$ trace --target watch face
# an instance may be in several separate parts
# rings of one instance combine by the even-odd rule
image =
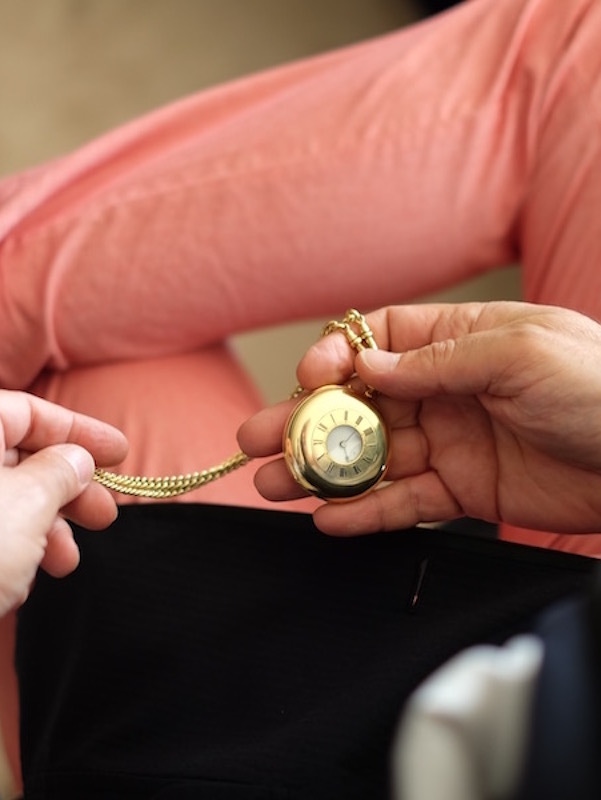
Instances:
[[[354,464],[363,450],[364,446],[364,440],[357,428],[345,422],[341,424],[336,424],[335,419],[335,414],[331,414],[331,418],[334,422],[334,427],[327,432],[325,443],[325,450],[328,457],[335,463],[342,466],[347,465]],[[328,420],[321,423],[327,425]]]
[[[381,481],[385,474],[388,457],[388,437],[384,421],[373,403],[344,386],[325,386],[317,390],[301,401],[292,413],[285,428],[283,449],[287,464],[294,478],[308,491],[325,499],[350,499],[364,493]]]

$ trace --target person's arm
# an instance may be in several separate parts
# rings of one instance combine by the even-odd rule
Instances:
[[[593,313],[598,304],[600,246],[594,212],[601,156],[597,135],[601,73],[601,6],[588,0],[473,0],[440,17],[364,43],[282,67],[193,96],[136,121],[55,162],[0,184],[0,385],[25,389],[45,365],[61,367],[190,351],[254,327],[337,314],[349,306],[374,307],[403,301],[521,258],[528,300],[560,302]]]
[[[391,429],[392,454],[386,486],[349,503],[325,503],[314,514],[317,526],[329,534],[353,535],[466,516],[551,531],[585,533],[601,530],[601,379],[591,367],[601,359],[601,326],[589,318],[569,310],[514,303],[389,307],[367,317],[381,349],[354,354],[342,334],[332,334],[311,347],[298,368],[299,381],[308,390],[327,383],[346,383],[355,371],[364,383],[377,389],[377,401]],[[261,412],[242,426],[238,437],[243,450],[253,457],[273,455],[281,451],[282,429],[294,400]],[[280,457],[260,469],[255,479],[260,492],[274,501],[302,495]]]

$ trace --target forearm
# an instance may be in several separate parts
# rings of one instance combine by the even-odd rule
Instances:
[[[551,6],[550,0],[474,0],[448,15],[374,41],[268,72],[188,99],[116,131],[67,158],[5,184],[3,212],[1,378],[5,385],[26,386],[46,364],[62,368],[116,358],[147,357],[196,348],[244,329],[303,317],[328,315],[354,303],[366,307],[407,299],[518,258],[521,244],[516,231],[536,159],[539,117],[560,52],[589,4],[584,0]]]

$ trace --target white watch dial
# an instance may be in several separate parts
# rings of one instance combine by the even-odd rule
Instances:
[[[361,454],[363,447],[363,440],[361,435],[357,429],[350,425],[346,424],[342,424],[337,426],[328,433],[326,441],[326,449],[331,459],[338,464],[350,464],[358,459]]]

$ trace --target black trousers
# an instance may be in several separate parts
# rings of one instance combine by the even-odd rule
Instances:
[[[350,539],[331,539],[316,531],[307,515],[196,505],[161,504],[124,507],[117,522],[106,532],[75,531],[82,554],[80,569],[60,582],[40,573],[31,597],[20,612],[17,657],[21,688],[23,765],[26,800],[172,799],[253,800],[268,798],[323,800],[389,798],[389,747],[404,702],[418,683],[454,653],[476,642],[502,642],[511,634],[531,629],[535,617],[551,603],[586,592],[596,562],[589,559],[444,532],[414,530]]]

